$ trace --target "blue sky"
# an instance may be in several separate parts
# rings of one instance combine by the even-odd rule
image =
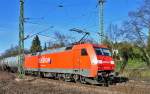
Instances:
[[[97,37],[94,32],[96,32],[99,30],[98,19],[98,8],[96,7],[97,3],[97,0],[25,0],[25,18],[30,18],[25,24],[25,35],[31,34],[42,31],[52,26],[55,27],[50,29],[43,33],[47,35],[52,36],[53,32],[57,31],[68,35],[72,35],[76,36],[71,32],[69,32],[69,29],[76,27],[82,29],[84,29],[92,33],[92,37],[96,39],[97,39]],[[14,46],[18,44],[18,25],[19,19],[18,21],[19,13],[19,0],[1,0],[0,7],[0,53],[7,49],[12,45],[14,45]],[[126,20],[128,16],[128,12],[134,10],[140,6],[140,5],[143,0],[107,0],[107,2],[105,5],[105,30],[110,23],[114,23],[119,24],[124,20]],[[31,44],[32,38],[25,41],[25,48],[29,48]],[[40,36],[40,38],[42,42],[42,44],[47,41],[52,39],[53,38],[49,38]],[[63,5],[63,7],[58,7],[59,5]]]

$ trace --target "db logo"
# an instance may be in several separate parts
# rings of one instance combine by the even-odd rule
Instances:
[[[39,63],[47,63],[51,64],[51,59],[49,58],[42,57],[41,59],[40,57]]]

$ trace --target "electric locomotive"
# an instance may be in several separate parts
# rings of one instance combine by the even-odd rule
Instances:
[[[26,72],[33,72],[38,74],[39,72],[42,76],[46,76],[47,75],[56,78],[63,78],[67,80],[71,80],[80,81],[83,83],[90,83],[95,84],[104,83],[108,83],[111,76],[112,79],[112,75],[110,75],[114,72],[115,68],[115,65],[113,59],[112,59],[110,50],[105,46],[100,45],[102,46],[86,43],[84,44],[79,44],[68,47],[65,47],[52,50],[48,50],[44,52],[36,54],[37,55],[26,55],[25,58],[24,67]]]

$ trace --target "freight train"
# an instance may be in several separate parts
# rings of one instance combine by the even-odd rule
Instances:
[[[83,43],[85,44],[81,44],[73,45],[68,47],[64,47],[55,49],[50,49],[46,51],[35,53],[37,54],[31,54],[25,55],[25,59],[23,64],[24,70],[26,74],[39,75],[42,77],[50,77],[56,79],[63,79],[66,81],[71,81],[84,83],[95,84],[103,84],[107,86],[110,84],[127,81],[127,78],[125,78],[121,81],[120,79],[124,77],[118,77],[115,73],[115,64],[111,55],[110,51],[106,46],[102,45],[98,45],[87,43]],[[1,69],[6,70],[12,71],[13,72],[17,71],[18,64],[18,57],[16,56],[17,57],[12,57],[1,59],[0,62]]]

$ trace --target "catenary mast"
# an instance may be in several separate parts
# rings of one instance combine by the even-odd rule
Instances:
[[[100,0],[98,1],[99,5],[99,20],[100,30],[99,34],[100,32],[100,43],[102,44],[105,36],[104,31],[104,3],[107,1],[103,0]]]
[[[24,60],[24,0],[20,0],[20,10],[19,23],[19,62],[18,66],[19,64],[18,68],[19,74],[19,78],[23,78],[24,74],[23,64]]]

